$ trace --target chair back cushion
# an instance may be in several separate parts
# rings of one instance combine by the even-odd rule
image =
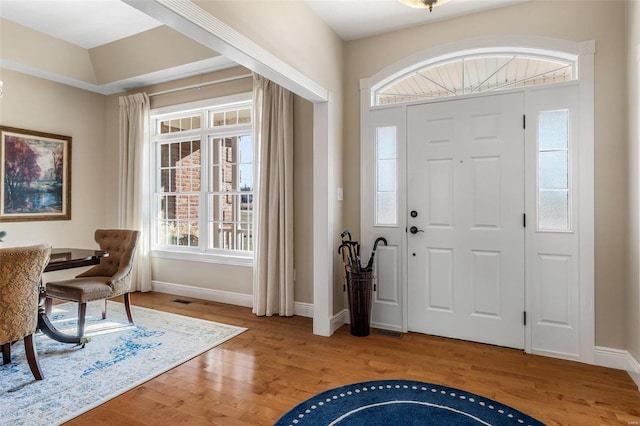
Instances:
[[[129,291],[130,283],[130,274],[133,264],[136,246],[139,236],[139,231],[135,230],[117,229],[99,229],[95,231],[95,241],[99,244],[100,250],[108,252],[108,256],[101,258],[100,264],[77,276],[82,277],[103,276],[112,278],[109,283],[112,287],[114,291],[114,295],[118,295]]]
[[[35,246],[8,248],[0,249],[0,344],[11,342],[24,338],[35,331],[37,324],[37,315],[39,296],[39,289],[42,273],[49,260],[51,249],[50,245],[44,244]]]

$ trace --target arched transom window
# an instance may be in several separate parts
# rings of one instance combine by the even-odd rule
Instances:
[[[577,79],[576,61],[568,59],[525,54],[493,53],[469,54],[432,62],[413,69],[373,91],[373,105],[380,105],[411,102],[446,97],[465,95],[530,86],[553,84]]]

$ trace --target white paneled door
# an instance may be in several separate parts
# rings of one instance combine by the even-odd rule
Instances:
[[[524,97],[523,92],[411,106],[407,107],[407,248],[408,330],[517,348],[525,348],[524,309],[525,280],[524,175],[524,131],[523,127]]]

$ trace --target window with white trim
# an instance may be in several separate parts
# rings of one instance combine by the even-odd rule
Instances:
[[[182,259],[194,254],[194,259],[207,260],[218,257],[221,261],[237,258],[251,259],[253,255],[253,199],[254,183],[252,127],[252,102],[249,94],[241,96],[242,100],[221,99],[187,105],[169,112],[165,109],[152,111],[152,174],[153,195],[152,218],[153,250],[157,252],[167,252],[183,254]]]
[[[425,65],[420,64],[381,86],[374,89],[372,93],[372,105],[382,105],[422,101],[447,97],[467,95],[524,87],[554,84],[577,79],[577,63],[573,60],[563,58],[521,53],[502,52],[488,53],[463,53],[458,56],[434,60]]]
[[[397,139],[397,131],[396,126],[384,126],[376,128],[376,165],[375,218],[375,225],[397,225]]]
[[[570,213],[571,209],[570,148],[569,127],[570,119],[569,110],[562,110],[540,111],[538,115],[537,168],[538,177],[537,182],[537,197],[538,229],[544,231],[571,231]]]

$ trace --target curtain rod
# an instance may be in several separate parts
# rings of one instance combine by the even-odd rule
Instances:
[[[221,83],[233,81],[242,79],[252,77],[252,74],[245,74],[221,79],[185,86],[152,93],[148,95],[149,97],[171,93],[186,90],[198,88],[205,86]]]

